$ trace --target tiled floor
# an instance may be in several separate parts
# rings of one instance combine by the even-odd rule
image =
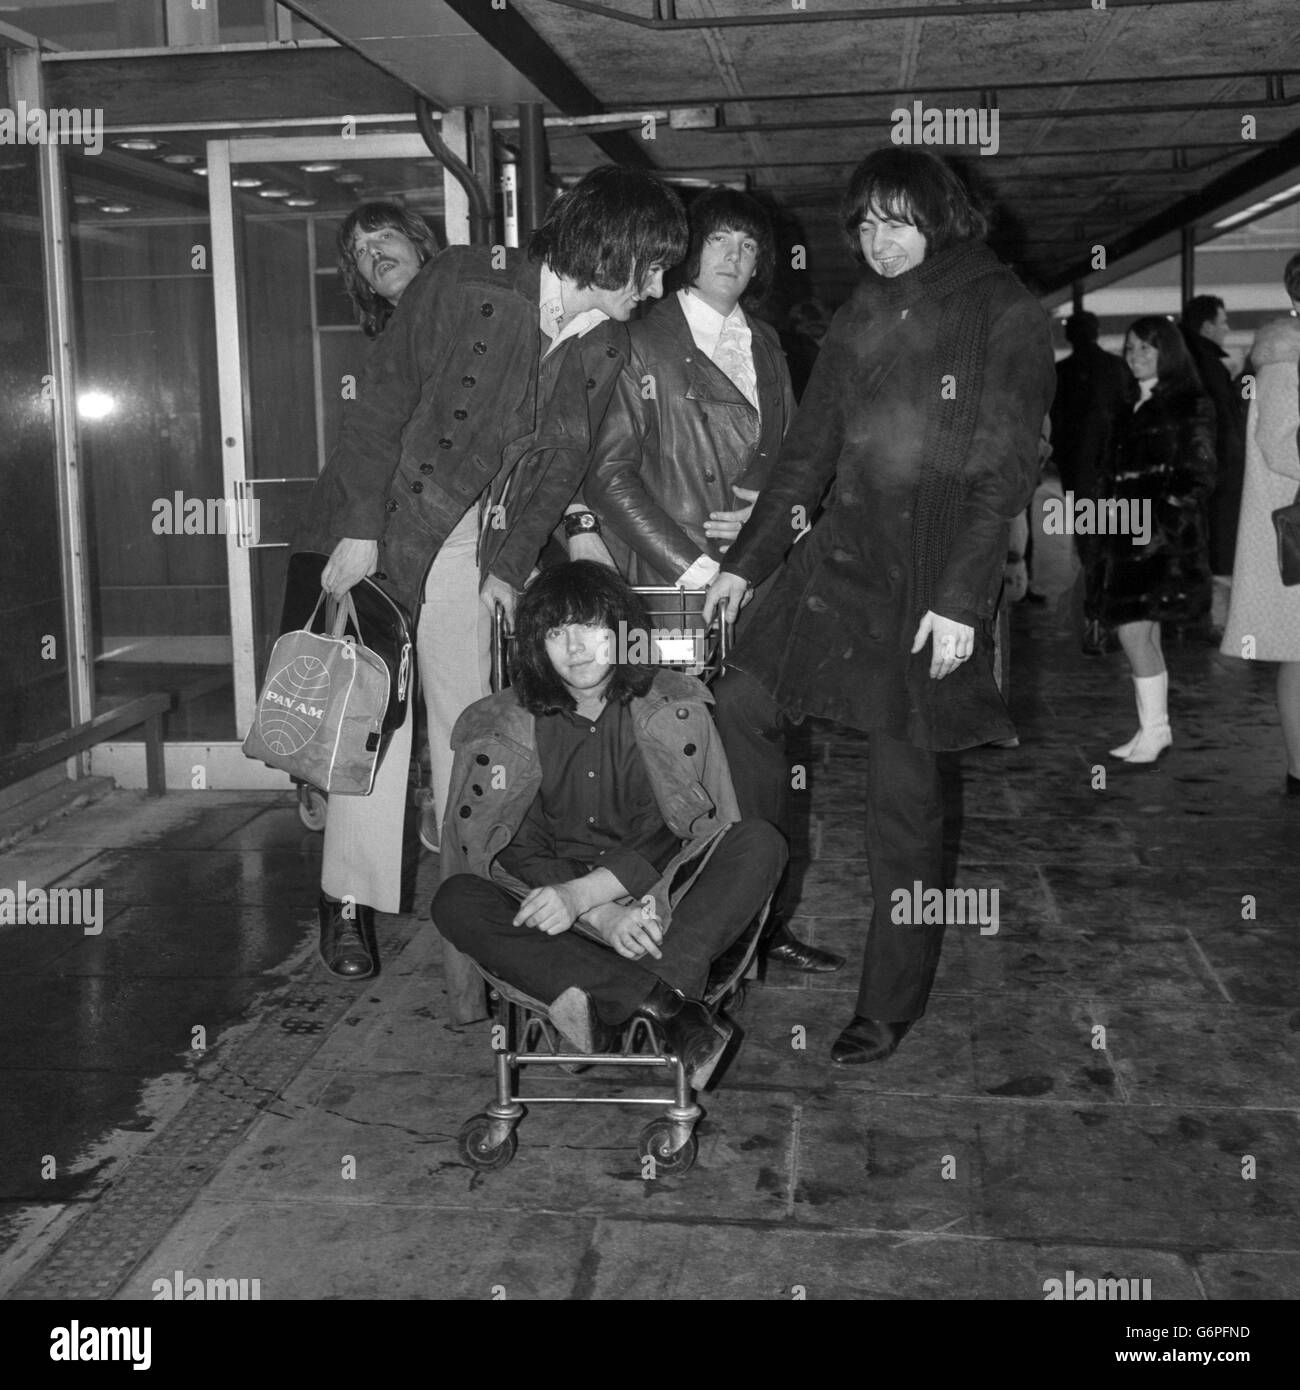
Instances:
[[[850,1012],[868,897],[858,815],[865,741],[827,728],[814,733],[805,886],[798,931],[855,959],[834,978],[772,973],[736,1010],[744,1042],[706,1108],[697,1167],[686,1176],[645,1178],[634,1145],[647,1114],[630,1108],[537,1106],[522,1123],[518,1157],[500,1173],[476,1174],[458,1160],[455,1133],[490,1097],[487,1025],[449,1026],[428,905],[437,861],[424,860],[418,916],[386,923],[383,974],[358,989],[329,979],[313,961],[319,838],[301,829],[291,799],[187,792],[156,801],[123,792],[50,827],[0,861],[0,882],[102,888],[107,922],[98,937],[44,925],[0,928],[8,968],[1,982],[0,1297],[147,1297],[159,1276],[259,1278],[262,1298],[697,1298],[882,1297],[1042,1299],[1044,1280],[1075,1275],[1150,1278],[1154,1298],[1294,1298],[1300,1291],[1299,1075],[1300,801],[1285,799],[1270,673],[1221,658],[1202,644],[1170,648],[1175,749],[1152,770],[1120,768],[1104,755],[1135,723],[1121,658],[1080,655],[1064,602],[1017,613],[1012,697],[1023,746],[968,754],[948,768],[960,884],[999,891],[997,933],[952,927],[928,1015],[887,1064],[837,1070],[826,1052]],[[550,1084],[582,1091],[592,1079],[560,1077]]]

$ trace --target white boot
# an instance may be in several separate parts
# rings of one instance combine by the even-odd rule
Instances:
[[[1151,763],[1173,743],[1167,710],[1168,675],[1166,671],[1151,677],[1133,678],[1140,725],[1139,733],[1127,743],[1111,751],[1112,755],[1133,763]]]

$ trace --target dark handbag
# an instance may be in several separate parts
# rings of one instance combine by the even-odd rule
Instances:
[[[1286,586],[1300,585],[1300,490],[1292,504],[1272,511],[1272,521],[1277,535],[1278,561],[1282,584]]]

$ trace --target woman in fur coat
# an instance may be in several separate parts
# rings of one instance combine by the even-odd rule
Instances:
[[[1203,389],[1177,328],[1167,318],[1152,316],[1137,319],[1127,330],[1124,355],[1139,392],[1130,412],[1118,422],[1099,491],[1097,553],[1102,620],[1114,627],[1132,669],[1140,730],[1110,754],[1131,763],[1152,763],[1172,742],[1167,703],[1168,678],[1162,650],[1162,622],[1188,623],[1208,612],[1211,590],[1204,504],[1215,478],[1213,407]]]

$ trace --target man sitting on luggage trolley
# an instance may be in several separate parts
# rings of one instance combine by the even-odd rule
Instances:
[[[490,973],[547,1006],[558,1029],[582,1051],[607,1051],[621,1026],[637,1014],[657,1025],[698,1089],[707,1083],[731,1032],[702,1001],[712,964],[759,914],[783,872],[787,854],[782,836],[765,821],[740,820],[725,756],[708,711],[711,697],[699,680],[678,671],[635,663],[647,649],[648,619],[638,596],[609,568],[582,560],[546,570],[525,593],[516,613],[511,687],[469,706],[451,736],[455,757],[443,842],[443,881],[432,903],[432,918],[444,938]]]

